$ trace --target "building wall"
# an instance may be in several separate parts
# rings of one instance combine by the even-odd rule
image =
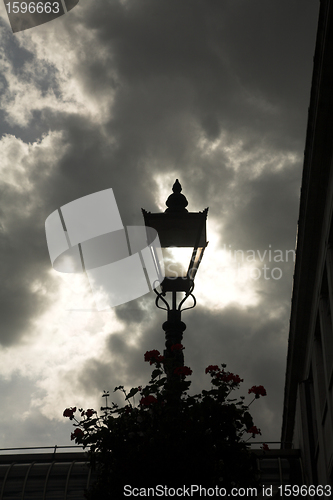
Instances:
[[[324,485],[333,483],[333,280],[333,226],[332,222],[333,202],[333,2],[329,0],[321,0],[314,64],[303,171],[293,289],[287,364],[282,435],[283,448],[291,447],[300,448],[305,476],[308,485]]]

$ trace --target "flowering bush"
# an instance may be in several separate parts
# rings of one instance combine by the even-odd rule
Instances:
[[[123,386],[116,387],[114,391],[123,391],[126,403],[122,408],[114,403],[108,406],[108,393],[104,393],[107,405],[100,409],[104,412],[99,417],[93,409],[79,410],[82,419],[75,417],[76,407],[67,408],[62,415],[74,421],[75,429],[70,439],[89,448],[90,465],[97,470],[98,480],[86,497],[91,499],[123,498],[124,485],[130,484],[134,487],[145,488],[163,484],[172,487],[195,484],[208,487],[217,486],[227,488],[257,485],[258,480],[255,461],[243,436],[262,434],[254,424],[243,396],[238,400],[231,397],[231,393],[238,388],[243,381],[239,376],[225,370],[226,365],[210,365],[205,369],[211,378],[211,388],[193,396],[187,394],[190,383],[185,378],[193,372],[186,366],[174,368],[174,377],[165,377],[164,370],[166,361],[156,349],[145,353],[144,359],[154,367],[149,383],[144,387],[133,388],[127,393]],[[255,395],[254,399],[267,394],[262,386],[253,386],[248,392]],[[184,348],[182,344],[175,344],[174,349],[180,351]],[[135,396],[139,394],[141,399],[135,403]]]

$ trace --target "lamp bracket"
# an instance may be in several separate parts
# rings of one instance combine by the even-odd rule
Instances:
[[[191,309],[195,307],[196,305],[196,299],[194,295],[190,292],[190,293],[185,296],[185,297],[180,303],[178,307],[178,310],[183,311]],[[193,305],[190,307],[188,307],[181,309],[182,304],[186,301],[188,297],[192,297],[193,301]],[[193,288],[192,289],[193,291]]]
[[[155,287],[154,291],[157,296],[155,302],[156,307],[160,309],[165,310],[169,312],[175,310],[180,312],[194,308],[196,305],[196,299],[192,292],[194,288],[194,283],[192,283],[191,287],[188,292],[185,293],[185,297],[181,300],[177,307],[176,305],[175,307],[175,301],[173,300],[173,304],[172,309],[166,299],[164,297],[166,296],[166,292],[162,289],[161,293],[160,291],[159,293]],[[193,301],[193,305],[182,309],[182,306],[189,297],[192,297]],[[159,304],[160,299],[166,306],[167,307],[161,307]],[[174,299],[176,295],[176,291],[173,291],[172,294]]]
[[[170,311],[170,307],[168,303],[164,298],[164,296],[167,294],[164,292],[158,292],[156,288],[154,288],[154,292],[155,292],[157,296],[155,302],[156,307],[163,310]],[[159,300],[160,300],[168,307],[163,307],[159,306]]]

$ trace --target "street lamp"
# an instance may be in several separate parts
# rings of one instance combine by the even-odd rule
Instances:
[[[164,355],[166,360],[171,358],[174,362],[165,364],[168,378],[171,379],[175,367],[184,365],[184,357],[182,351],[172,350],[172,346],[181,343],[186,326],[181,320],[181,311],[194,308],[196,304],[196,300],[193,294],[194,280],[208,242],[206,240],[206,223],[208,208],[200,212],[190,212],[186,209],[188,202],[185,196],[181,193],[182,189],[177,178],[172,189],[173,193],[168,198],[166,202],[167,209],[162,213],[150,213],[142,208],[145,226],[154,228],[158,233],[163,254],[165,270],[165,277],[160,286],[162,292],[154,291],[157,295],[156,306],[161,309],[167,310],[167,321],[162,325],[166,339]],[[194,304],[190,307],[183,308],[183,304],[190,295]],[[186,293],[177,306],[177,295],[180,292]],[[165,298],[169,291],[171,295],[171,307]],[[164,302],[165,308],[159,305],[160,301]]]

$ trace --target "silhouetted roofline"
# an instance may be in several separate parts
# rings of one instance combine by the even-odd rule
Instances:
[[[332,173],[331,168],[333,141],[333,11],[331,0],[321,0],[316,43],[307,129],[301,192],[297,239],[296,258],[294,273],[286,377],[281,442],[289,442],[293,440],[294,423],[296,407],[297,386],[303,379],[304,375],[306,348],[309,340],[304,333],[308,331],[308,326],[313,319],[311,315],[313,310],[312,305],[316,297],[317,290],[316,283],[322,277],[318,275],[318,260],[323,250],[321,246],[327,243],[322,239],[323,222],[325,210],[327,191]]]

